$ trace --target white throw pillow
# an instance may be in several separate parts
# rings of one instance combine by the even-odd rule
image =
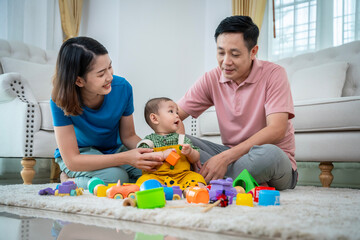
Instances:
[[[341,97],[342,91],[346,77],[346,73],[348,66],[348,62],[333,62],[313,67],[307,68],[296,71],[293,75],[290,83],[291,85],[292,96],[294,101],[314,99],[328,98],[332,98]]]
[[[55,66],[53,65],[35,63],[16,59],[5,57],[0,59],[1,63],[4,73],[16,72],[19,73],[28,81],[32,91],[37,101],[48,100],[50,99],[52,88],[52,78],[55,73]]]

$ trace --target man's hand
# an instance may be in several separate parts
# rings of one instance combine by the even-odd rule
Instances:
[[[228,166],[224,158],[225,154],[218,154],[209,159],[201,168],[199,173],[203,176],[206,182],[208,183],[212,180],[222,179],[225,175],[227,171]]]

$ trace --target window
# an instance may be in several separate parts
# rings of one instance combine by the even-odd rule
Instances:
[[[273,32],[269,33],[270,40],[269,49],[269,60],[275,60],[286,57],[298,55],[302,53],[313,51],[328,47],[339,45],[356,40],[360,39],[360,0],[274,0],[275,14],[276,38],[273,38]],[[272,17],[272,1],[269,1],[269,18]],[[273,29],[273,26],[269,26],[269,29]],[[270,20],[269,24],[274,24]]]

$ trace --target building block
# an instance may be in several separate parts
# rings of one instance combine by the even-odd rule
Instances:
[[[254,179],[248,171],[247,169],[244,169],[233,182],[233,187],[238,186],[240,186],[244,188],[246,192],[247,193],[254,189],[255,187],[259,186],[255,179]]]
[[[252,194],[248,193],[239,193],[238,195],[237,193],[236,200],[236,205],[240,205],[245,206],[253,207],[253,203]]]
[[[268,187],[258,186],[260,187],[255,187],[254,200],[254,202],[258,202],[259,200],[259,191],[262,190],[275,190],[275,188],[273,187]]]
[[[170,153],[166,159],[164,160],[167,161],[171,166],[175,166],[179,159],[181,158],[180,155],[175,152],[170,152]]]
[[[210,198],[209,195],[208,191],[204,188],[196,187],[191,187],[187,190],[186,194],[186,198],[188,203],[205,203],[205,204],[209,203]]]
[[[136,192],[137,207],[141,209],[149,209],[160,208],[164,207],[166,202],[165,197],[164,188],[162,187],[158,187],[160,188],[155,188]]]
[[[280,205],[280,192],[275,190],[260,190],[259,193],[259,200],[258,205],[261,206],[279,205]]]

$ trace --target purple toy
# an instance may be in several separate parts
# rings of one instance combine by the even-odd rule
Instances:
[[[74,196],[82,195],[83,194],[83,190],[82,188],[78,188],[74,181],[68,181],[61,184],[57,185],[55,189],[47,188],[43,189],[38,192],[39,195],[48,195],[63,196],[67,195]]]
[[[229,178],[225,179],[211,180],[210,182],[211,188],[210,186],[209,193],[210,201],[214,201],[213,202],[217,201],[217,196],[220,196],[225,190],[225,194],[229,199],[229,204],[232,204],[233,198],[234,197],[236,196],[237,192],[235,188],[233,187],[232,186],[233,180],[232,178]]]
[[[39,191],[39,195],[54,195],[55,191],[51,188],[46,188],[44,189],[43,189]]]

